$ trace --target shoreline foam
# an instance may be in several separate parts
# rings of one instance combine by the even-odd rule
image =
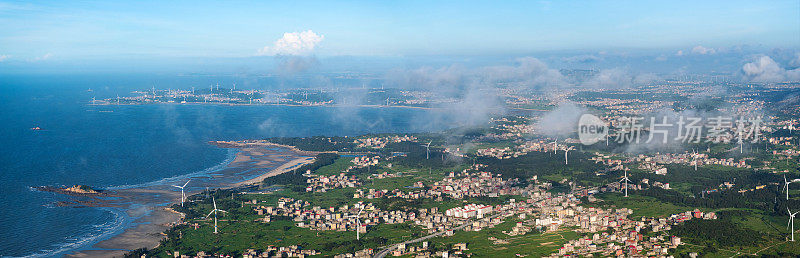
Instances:
[[[156,248],[164,237],[163,232],[180,222],[184,215],[169,208],[180,196],[180,192],[173,191],[169,182],[200,175],[193,173],[188,176],[175,177],[168,180],[164,179],[151,183],[142,184],[138,187],[116,188],[117,194],[126,196],[131,199],[144,200],[144,207],[124,210],[130,218],[135,218],[130,224],[135,226],[127,228],[121,233],[100,241],[87,248],[77,250],[64,255],[70,257],[103,257],[122,256],[130,250],[141,248]],[[238,149],[233,159],[225,159],[229,163],[215,171],[208,171],[207,178],[198,180],[206,180],[205,186],[216,188],[230,188],[259,183],[265,178],[288,172],[298,167],[313,161],[313,152],[300,151],[293,147],[264,142],[209,142],[219,148],[233,148]],[[228,177],[227,180],[237,177],[240,172],[247,171],[253,168],[270,168],[267,172],[248,179],[239,179],[234,182],[219,182],[219,178]],[[166,198],[169,204],[165,205],[157,200]],[[199,191],[190,192],[186,194],[193,194]],[[276,146],[279,150],[273,150]],[[203,185],[194,188],[203,187]]]

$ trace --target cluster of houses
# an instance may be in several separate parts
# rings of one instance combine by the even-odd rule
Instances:
[[[402,136],[392,136],[380,137],[358,138],[353,142],[360,148],[384,148],[387,143],[397,143],[405,141],[415,141],[418,139],[413,136],[404,135]]]
[[[737,161],[733,158],[722,159],[709,157],[708,154],[700,153],[660,153],[650,156],[642,154],[636,156],[630,157],[621,156],[617,155],[613,156],[594,152],[594,156],[590,159],[598,163],[602,163],[614,170],[621,170],[626,169],[625,164],[638,164],[638,168],[644,170],[660,175],[664,175],[669,172],[662,164],[681,164],[691,166],[717,165],[740,168],[752,168],[746,163],[746,159],[741,159]]]
[[[716,213],[710,212],[704,212],[697,210],[674,214],[665,218],[642,218],[638,220],[632,220],[627,217],[633,212],[628,208],[612,209],[605,209],[581,206],[577,198],[569,195],[547,198],[535,203],[536,210],[533,214],[537,216],[529,225],[545,231],[555,231],[565,227],[572,228],[577,232],[586,234],[586,236],[570,241],[560,248],[558,252],[550,257],[598,255],[603,256],[666,256],[669,249],[677,247],[680,243],[680,238],[669,236],[668,232],[673,225],[692,219],[717,219]],[[657,235],[650,237],[643,237],[645,227]]]
[[[793,139],[795,138],[790,136],[788,137],[769,137],[767,140],[770,144],[777,145],[791,146],[797,143],[797,139]],[[796,131],[796,129],[800,129],[800,128],[795,128]]]
[[[283,247],[278,247],[271,245],[264,250],[260,250],[251,249],[245,250],[242,254],[242,258],[253,258],[262,257],[266,258],[271,257],[296,257],[303,258],[321,254],[314,250],[303,250],[300,246],[294,245]],[[200,258],[223,257],[232,257],[234,256],[219,254],[212,254],[201,251],[194,256],[182,255],[177,251],[172,254],[173,257],[188,258]]]
[[[741,159],[737,161],[733,158],[722,159],[709,157],[707,154],[701,153],[659,153],[652,156],[640,155],[632,158],[631,162],[666,164],[683,164],[692,166],[697,165],[697,166],[712,165],[718,165],[741,168],[750,168],[751,166],[747,164],[745,159]]]
[[[552,256],[579,255],[636,255],[665,256],[668,250],[680,244],[680,238],[667,235],[672,225],[693,219],[717,219],[713,212],[706,213],[696,210],[677,214],[664,218],[643,218],[635,221],[628,218],[632,211],[626,208],[606,209],[587,207],[579,202],[579,196],[586,195],[585,191],[575,194],[554,194],[547,191],[549,184],[530,184],[524,187],[516,187],[488,172],[462,172],[453,174],[429,188],[415,193],[392,190],[358,189],[355,198],[413,198],[413,193],[419,198],[431,198],[434,191],[454,197],[498,195],[499,189],[509,188],[506,192],[530,197],[523,202],[517,202],[513,199],[499,205],[484,205],[470,204],[441,212],[437,207],[395,211],[382,211],[369,202],[325,208],[316,206],[304,201],[287,198],[279,199],[277,206],[254,206],[255,213],[266,216],[263,221],[268,222],[271,216],[288,216],[301,227],[317,230],[358,231],[365,234],[369,227],[384,223],[389,224],[411,222],[425,229],[428,233],[445,232],[444,236],[454,235],[453,228],[458,227],[463,230],[476,231],[493,227],[503,222],[506,217],[517,216],[520,220],[511,230],[502,232],[510,236],[523,235],[534,230],[545,231],[574,230],[586,236],[568,242]],[[468,255],[466,245],[455,250],[430,252],[426,243],[424,246],[401,246],[393,250],[391,255],[405,255],[414,254],[418,257],[440,256],[444,257]],[[373,249],[367,249],[349,254],[344,254],[338,257],[367,257],[373,255]],[[648,238],[643,235],[645,228],[660,234]],[[447,192],[461,191],[461,194],[452,195]]]
[[[379,162],[379,156],[372,156],[374,157],[366,156],[357,156],[351,161],[354,165],[348,168],[343,172],[348,172],[352,169],[365,167],[370,166],[374,166],[378,164]]]
[[[529,123],[527,118],[520,116],[516,116],[514,121],[510,120],[505,117],[497,119],[493,119],[496,125],[491,128],[500,130],[505,131],[504,135],[514,136],[516,138],[522,137],[522,136],[533,133],[535,128],[535,125]]]
[[[300,247],[296,245],[285,247],[280,247],[270,246],[265,250],[261,252],[251,249],[246,250],[242,255],[243,258],[270,257],[299,257],[301,258],[318,255],[320,253],[314,250],[304,250]]]
[[[711,212],[707,213],[697,210],[674,214],[665,218],[642,218],[638,220],[631,220],[626,217],[629,210],[616,211],[588,208],[575,217],[579,218],[577,223],[580,227],[580,232],[590,233],[592,235],[570,241],[560,248],[557,254],[553,254],[551,257],[596,255],[605,256],[634,256],[667,257],[669,249],[676,248],[681,244],[680,237],[672,236],[668,233],[672,225],[693,219],[717,219],[716,213]],[[643,229],[647,228],[655,234],[644,235]],[[566,224],[570,226],[575,225],[574,221]]]
[[[339,175],[326,176],[322,175],[310,175],[306,180],[307,184],[306,189],[307,192],[325,192],[331,189],[342,188],[355,187],[361,185],[356,176],[352,175],[349,176],[344,173],[340,173]]]
[[[482,149],[477,150],[476,154],[480,156],[487,156],[502,159],[514,158],[525,155],[530,152],[550,152],[563,151],[570,147],[569,145],[560,144],[553,142],[548,142],[544,140],[540,140],[536,141],[527,141],[516,146],[499,148],[495,147]]]
[[[459,173],[452,172],[442,180],[426,186],[423,182],[419,181],[408,187],[414,189],[421,189],[414,191],[402,191],[398,189],[391,190],[385,189],[380,190],[372,189],[363,190],[357,189],[354,198],[364,198],[368,199],[381,198],[425,199],[430,198],[440,200],[444,196],[456,199],[462,199],[466,197],[497,197],[501,195],[520,195],[525,193],[525,189],[514,187],[520,181],[517,179],[511,179],[507,180],[500,177],[496,177],[487,172],[469,172],[466,170]]]
[[[462,207],[457,207],[449,209],[445,211],[445,215],[448,216],[463,218],[471,218],[475,217],[479,219],[492,212],[493,208],[491,205],[468,204]]]
[[[261,222],[269,222],[272,216],[281,216],[290,217],[293,221],[297,222],[297,226],[317,230],[357,231],[361,233],[365,233],[368,226],[373,226],[382,223],[390,224],[403,223],[410,220],[414,220],[416,216],[415,212],[393,211],[383,211],[374,206],[372,203],[360,203],[353,205],[345,205],[338,207],[333,207],[325,208],[318,206],[311,206],[308,202],[285,197],[280,199],[277,206],[254,206],[253,208],[257,215],[265,215]]]
[[[523,188],[513,187],[519,183],[519,179],[504,179],[498,176],[494,176],[488,172],[469,172],[465,170],[458,174],[451,172],[449,176],[438,182],[433,183],[428,191],[436,194],[440,193],[456,199],[462,199],[465,197],[497,197],[501,195],[521,195],[525,193]]]

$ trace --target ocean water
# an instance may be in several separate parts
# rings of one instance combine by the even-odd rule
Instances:
[[[231,158],[232,152],[205,144],[210,140],[236,140],[279,136],[356,135],[371,132],[419,132],[445,129],[455,122],[448,120],[449,115],[428,110],[395,108],[247,106],[158,104],[93,106],[89,104],[93,96],[99,99],[129,94],[132,90],[147,89],[155,84],[157,88],[183,88],[238,81],[237,85],[247,85],[247,79],[203,76],[99,75],[32,75],[18,76],[0,75],[0,208],[0,256],[59,256],[88,247],[121,232],[132,223],[124,212],[113,208],[85,208],[59,207],[52,204],[68,197],[32,190],[32,186],[53,186],[83,184],[104,188],[141,184],[182,175],[220,168]],[[265,89],[272,87],[268,82],[251,83],[250,87]],[[29,130],[34,126],[42,127],[40,131]]]

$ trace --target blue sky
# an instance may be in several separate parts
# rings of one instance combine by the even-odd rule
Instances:
[[[543,51],[576,50],[599,51],[619,49],[689,49],[698,45],[711,48],[722,48],[742,45],[761,46],[768,48],[797,48],[800,44],[800,1],[786,1],[448,1],[275,1],[253,2],[154,1],[0,1],[0,54],[7,61],[80,60],[142,58],[237,58],[257,55],[259,49],[271,45],[285,33],[311,30],[323,38],[312,51],[319,56],[489,55],[512,55]]]

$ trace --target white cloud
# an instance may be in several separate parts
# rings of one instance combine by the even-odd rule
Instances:
[[[10,56],[6,55],[0,55],[0,62],[2,62],[8,59]]]
[[[794,58],[790,60],[789,64],[790,66],[795,68],[800,67],[800,53],[795,53],[795,57]]]
[[[539,131],[541,133],[552,136],[561,136],[568,135],[576,130],[579,118],[583,114],[589,113],[587,109],[572,102],[565,102],[559,104],[555,109],[544,114],[538,122],[537,121],[536,127]]]
[[[47,53],[42,56],[36,57],[32,60],[34,61],[41,61],[50,59],[53,55],[52,53]]]
[[[755,82],[777,82],[789,80],[800,80],[800,68],[792,70],[787,70],[779,66],[770,56],[762,55],[751,62],[744,64],[742,70],[747,80]]]
[[[631,86],[634,82],[634,77],[629,74],[626,70],[619,68],[613,68],[611,69],[603,69],[593,77],[582,84],[583,87],[598,88],[610,89],[619,88],[627,88]]]
[[[310,30],[300,32],[284,33],[283,37],[274,42],[272,46],[266,46],[258,50],[258,55],[305,55],[310,54],[319,43],[324,39],[324,35],[319,35]]]
[[[692,53],[695,54],[705,55],[709,54],[714,54],[717,52],[716,49],[712,48],[707,48],[700,45],[693,47],[692,49]]]

